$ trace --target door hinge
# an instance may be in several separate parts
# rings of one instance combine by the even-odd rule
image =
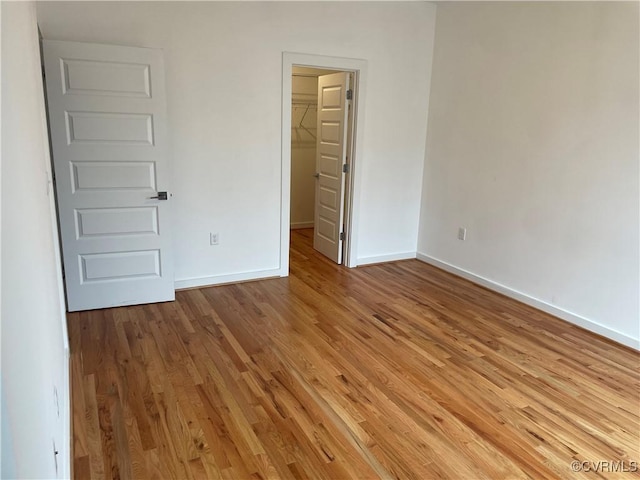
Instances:
[[[340,240],[344,240],[345,239],[345,235],[344,232],[341,232],[340,235]]]
[[[350,165],[348,163],[344,163],[342,169],[343,173],[349,173],[350,171]]]
[[[348,89],[346,92],[346,99],[348,100],[352,100],[353,95],[353,91],[352,89]]]

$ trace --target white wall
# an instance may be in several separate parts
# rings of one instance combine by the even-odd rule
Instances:
[[[1,23],[2,47],[2,106],[1,259],[1,290],[2,428],[2,478],[60,478],[69,476],[69,413],[68,358],[60,293],[60,273],[54,224],[50,166],[47,141],[35,6],[32,2],[3,2]],[[57,475],[54,462],[53,441],[59,451]],[[59,392],[59,415],[54,400],[54,387]],[[10,441],[10,450],[6,449],[5,439]]]
[[[640,348],[639,277],[639,146],[638,2],[443,3],[438,7],[424,185],[418,250],[420,258],[447,263],[451,269],[510,293],[569,320],[632,346]],[[456,239],[459,225],[468,228],[468,239],[463,242]]]
[[[316,2],[263,2],[259,3],[191,2],[43,2],[38,4],[38,19],[44,38],[164,48],[167,73],[168,102],[173,160],[176,276],[178,286],[215,282],[217,277],[241,272],[276,271],[280,261],[281,137],[282,52],[288,51],[368,60],[368,84],[366,118],[361,119],[365,145],[358,160],[363,169],[358,235],[358,256],[366,257],[415,251],[417,242],[435,6],[421,2]],[[209,244],[209,231],[220,232],[220,245],[211,248]]]

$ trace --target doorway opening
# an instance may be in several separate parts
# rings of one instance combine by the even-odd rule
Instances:
[[[281,275],[287,276],[291,230],[309,229],[305,235],[312,236],[314,249],[334,262],[351,267],[357,266],[354,234],[357,215],[357,175],[355,153],[361,140],[356,127],[358,116],[362,114],[361,98],[363,74],[366,61],[284,53],[283,61],[283,178]]]
[[[348,214],[348,176],[350,164],[353,123],[352,109],[354,86],[354,72],[349,72],[294,66],[292,70],[291,155],[291,229],[312,229],[314,249],[338,264],[343,263],[346,240],[346,221]]]

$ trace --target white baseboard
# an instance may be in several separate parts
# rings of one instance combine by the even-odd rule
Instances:
[[[176,290],[209,286],[233,283],[269,278],[280,277],[281,273],[280,269],[270,269],[272,270],[253,271],[230,274],[184,279],[176,280],[174,283]]]
[[[609,328],[589,319],[555,306],[531,296],[453,265],[425,254],[418,252],[416,258],[419,260],[466,279],[472,282],[505,295],[540,310],[560,318],[566,321],[603,336],[633,349],[640,350],[640,339],[636,339],[627,335]]]
[[[299,229],[314,228],[314,222],[312,221],[310,222],[292,222],[290,225],[290,229]]]
[[[411,252],[403,252],[392,254],[382,255],[378,256],[362,257],[357,258],[357,266],[368,265],[378,263],[382,263],[416,258],[416,251]]]

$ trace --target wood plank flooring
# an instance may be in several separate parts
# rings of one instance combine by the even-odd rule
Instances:
[[[70,314],[74,471],[76,479],[156,478],[160,479],[363,478],[467,479],[566,478],[640,478],[631,461],[640,461],[640,354],[415,260],[349,269],[335,265],[312,251],[310,230],[292,232],[291,277],[177,292],[176,302]],[[572,472],[571,461],[583,462],[598,472]],[[615,462],[609,468],[597,461]]]

